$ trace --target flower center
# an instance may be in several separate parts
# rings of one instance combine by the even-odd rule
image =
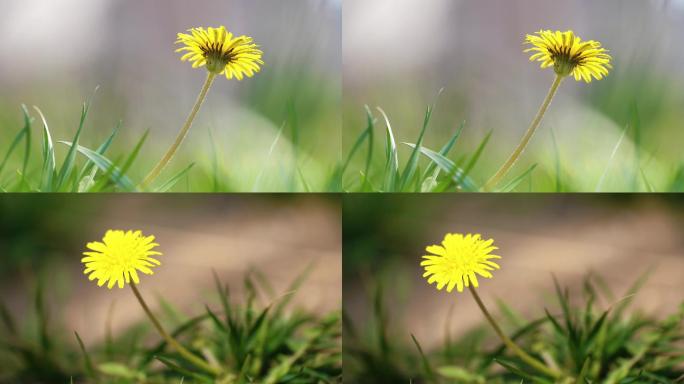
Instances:
[[[213,44],[206,49],[203,49],[204,55],[206,59],[206,67],[210,72],[218,74],[222,72],[225,68],[233,59],[233,51],[232,49],[225,51],[222,48],[222,44],[220,45]]]
[[[558,75],[563,76],[567,76],[571,74],[575,67],[579,64],[579,60],[575,57],[571,57],[568,53],[553,53],[552,57],[554,61],[554,70]]]

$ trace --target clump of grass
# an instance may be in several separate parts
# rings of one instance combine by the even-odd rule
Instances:
[[[356,174],[343,178],[344,190],[358,192],[440,192],[451,191],[474,192],[481,190],[483,183],[472,176],[472,172],[480,160],[491,136],[491,132],[486,134],[472,153],[459,156],[453,161],[449,156],[458,141],[465,126],[465,122],[461,123],[451,136],[438,151],[431,149],[422,144],[434,110],[434,105],[427,107],[419,134],[414,142],[404,142],[400,144],[412,149],[406,161],[400,161],[397,141],[388,116],[381,108],[377,109],[384,122],[385,127],[384,152],[379,161],[375,155],[375,135],[377,119],[368,106],[365,107],[366,117],[366,127],[354,142],[339,172],[344,176],[348,171],[356,155],[362,151],[365,143],[366,148],[362,163],[364,167]],[[507,192],[515,190],[521,182],[527,179],[535,168],[536,163],[495,191]],[[420,162],[422,156],[427,162]]]
[[[217,363],[226,374],[219,382],[232,383],[332,383],[341,381],[341,324],[339,311],[334,311],[322,316],[292,307],[291,299],[305,278],[304,273],[292,283],[284,294],[277,296],[264,277],[255,271],[246,275],[244,282],[244,298],[238,302],[233,300],[226,285],[215,275],[217,307],[206,305],[204,312],[188,316],[160,297],[166,324],[172,335],[195,353]],[[113,338],[109,331],[104,344],[86,349],[79,334],[66,331],[55,316],[50,316],[44,301],[42,287],[37,288],[35,298],[35,329],[23,329],[21,323],[32,324],[15,318],[5,306],[0,305],[2,324],[0,328],[0,383],[183,383],[211,383],[218,382],[185,362],[181,356],[169,349],[164,341],[151,346],[142,343],[146,336],[154,331],[144,322]],[[260,304],[259,297],[269,296],[270,304]]]
[[[180,170],[163,179],[157,178],[155,183],[147,185],[130,173],[140,174],[140,156],[148,137],[148,132],[144,132],[133,146],[122,153],[112,154],[112,147],[122,128],[122,123],[118,122],[104,141],[94,146],[84,144],[84,134],[91,101],[82,104],[77,128],[73,136],[65,140],[56,139],[49,126],[48,120],[37,106],[31,112],[27,106],[22,104],[23,126],[13,137],[6,149],[0,143],[0,166],[0,192],[164,192],[181,189],[188,191],[213,192],[228,191],[236,187],[226,182],[223,170],[223,159],[219,158],[215,142],[212,137],[211,166],[197,168],[195,163],[186,164]],[[296,161],[292,169],[282,169],[288,179],[284,188],[289,191],[310,190],[340,191],[339,172],[332,170],[320,180],[309,180],[302,170],[303,164]],[[272,152],[280,137],[285,125],[284,123],[270,147],[270,151],[264,154],[264,169],[267,163],[277,161],[271,158]],[[250,189],[256,191],[262,190],[265,179],[262,170]],[[295,122],[286,125],[295,133],[300,129]],[[290,110],[288,114],[296,114],[296,111]],[[190,182],[191,176],[195,176],[194,181]],[[40,131],[36,139],[36,130]]]
[[[528,320],[501,301],[498,306],[512,340],[549,366],[561,370],[567,383],[674,383],[684,379],[684,348],[681,343],[684,338],[684,302],[674,314],[662,319],[628,309],[645,278],[640,278],[621,299],[616,299],[598,276],[588,275],[583,283],[583,302],[575,304],[570,298],[569,292],[556,282],[556,297],[558,309],[546,310],[536,318]],[[520,358],[507,352],[503,343],[490,348],[484,346],[494,339],[485,323],[454,340],[448,330],[445,335],[443,346],[426,351],[408,330],[400,331],[401,324],[390,320],[381,283],[378,283],[371,297],[373,312],[368,328],[359,329],[345,316],[345,344],[344,349],[346,378],[357,383],[373,383],[386,382],[383,378],[391,378],[390,382],[448,383],[517,383],[523,382],[554,383],[552,379],[531,371]],[[602,299],[616,303],[604,310],[597,303]]]

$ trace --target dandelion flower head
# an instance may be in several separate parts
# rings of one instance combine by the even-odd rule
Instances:
[[[497,247],[493,245],[493,239],[485,240],[478,234],[461,234],[447,233],[440,245],[429,245],[425,250],[431,254],[421,257],[425,259],[419,264],[425,268],[424,276],[429,284],[436,283],[438,290],[442,290],[446,285],[447,292],[451,292],[455,286],[458,292],[462,292],[464,288],[469,286],[478,287],[477,274],[487,279],[492,277],[490,271],[501,268],[491,259],[500,259],[500,256],[491,254]]]
[[[120,288],[131,282],[139,284],[138,270],[144,274],[153,274],[152,268],[161,263],[151,256],[161,255],[162,253],[152,250],[159,245],[154,242],[155,236],[144,236],[141,231],[108,230],[101,241],[90,242],[85,246],[90,250],[82,253],[86,256],[80,260],[85,264],[84,274],[89,275],[89,280],[98,279],[98,287],[107,283],[109,290],[116,284]]]
[[[192,62],[193,68],[205,66],[209,72],[219,75],[224,75],[228,79],[236,78],[241,81],[244,77],[251,77],[260,70],[260,65],[265,63],[261,60],[262,51],[258,49],[258,45],[254,44],[252,38],[247,36],[235,36],[223,26],[216,28],[210,27],[206,29],[202,27],[192,28],[185,33],[179,33],[176,43],[185,45],[175,51],[185,53],[180,60]]]
[[[592,40],[584,41],[570,30],[563,32],[559,31],[541,30],[533,35],[526,35],[525,43],[532,46],[523,52],[533,52],[530,61],[541,61],[541,68],[553,67],[555,72],[561,76],[573,75],[576,81],[582,80],[588,83],[594,79],[599,80],[608,75],[609,71],[612,67],[610,63],[611,57],[606,49],[601,47],[600,43]]]

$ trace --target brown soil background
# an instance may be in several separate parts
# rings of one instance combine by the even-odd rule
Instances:
[[[608,195],[502,195],[432,196],[418,200],[412,196],[396,198],[404,204],[424,204],[428,212],[418,216],[399,218],[395,226],[407,225],[415,229],[415,236],[424,239],[417,247],[395,256],[399,262],[381,273],[390,276],[385,287],[388,297],[392,335],[411,345],[410,332],[426,347],[434,347],[443,342],[449,309],[453,306],[453,316],[448,326],[456,336],[484,322],[483,317],[469,293],[440,292],[425,282],[419,262],[424,246],[440,242],[445,232],[481,233],[488,238],[494,238],[499,250],[501,270],[495,271],[493,279],[480,279],[479,294],[491,311],[497,312],[495,300],[500,299],[530,319],[542,316],[545,306],[553,313],[558,309],[554,296],[552,275],[556,276],[561,284],[568,287],[575,302],[581,299],[581,283],[588,272],[596,273],[604,279],[617,298],[621,297],[637,278],[653,267],[652,274],[635,298],[634,308],[662,317],[675,312],[684,299],[684,216],[681,207],[667,203],[662,195],[647,196],[618,200]],[[367,300],[371,279],[375,278],[364,271],[350,280],[345,274],[344,307],[360,327],[367,321],[372,307]],[[606,309],[611,303],[604,300],[599,304]]]
[[[242,299],[244,275],[251,269],[257,269],[267,278],[277,294],[283,294],[290,283],[313,262],[313,269],[294,298],[294,306],[322,314],[339,308],[341,303],[341,236],[339,202],[322,196],[220,195],[116,195],[86,196],[73,198],[74,207],[72,220],[87,220],[87,229],[83,235],[83,248],[88,241],[99,240],[107,229],[140,229],[146,234],[154,234],[160,246],[162,265],[156,268],[154,276],[142,275],[139,289],[152,309],[159,308],[157,298],[159,294],[190,316],[202,312],[206,303],[217,309],[212,270],[216,271],[222,281],[230,284],[232,297],[237,301]],[[63,250],[67,255],[48,278],[48,297],[51,317],[65,324],[65,329],[77,331],[88,345],[104,339],[107,315],[110,306],[114,305],[111,323],[114,334],[142,320],[144,315],[130,289],[98,287],[83,275],[80,261],[82,249]],[[22,278],[4,283],[0,295],[20,320],[32,306],[32,280]],[[265,294],[260,297],[262,304],[268,304],[270,300]]]

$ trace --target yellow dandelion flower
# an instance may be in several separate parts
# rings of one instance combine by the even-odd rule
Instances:
[[[456,287],[458,292],[462,292],[464,288],[469,286],[478,287],[478,282],[476,274],[486,278],[492,278],[490,271],[501,267],[490,259],[500,259],[501,257],[490,253],[498,248],[493,245],[493,239],[483,240],[480,234],[457,234],[447,233],[441,245],[433,245],[426,247],[426,251],[432,254],[423,256],[424,260],[419,264],[425,268],[423,276],[431,284],[436,282],[438,291],[446,286],[449,293]]]
[[[612,67],[610,63],[611,57],[606,49],[601,47],[600,43],[592,40],[584,41],[570,30],[563,32],[559,31],[541,30],[534,35],[526,35],[525,43],[532,46],[523,52],[534,52],[529,61],[541,61],[541,68],[553,67],[557,74],[564,77],[572,74],[576,81],[583,80],[588,83],[594,78],[599,80],[608,75],[609,71]]]
[[[141,231],[108,230],[105,234],[102,242],[90,242],[85,246],[92,251],[82,252],[86,256],[80,260],[85,264],[84,274],[89,274],[89,280],[98,279],[98,287],[108,282],[107,288],[111,289],[116,283],[120,289],[132,281],[136,284],[140,283],[137,271],[147,274],[153,274],[152,267],[161,263],[151,256],[160,255],[162,253],[152,250],[159,245],[154,242],[155,236],[144,236]]]
[[[236,78],[241,81],[244,76],[251,77],[260,70],[260,65],[265,63],[261,60],[262,51],[258,49],[258,45],[254,44],[252,38],[244,35],[235,37],[232,33],[228,32],[224,26],[216,28],[192,28],[187,31],[191,34],[179,33],[176,44],[185,44],[175,52],[187,52],[181,57],[181,61],[191,61],[193,68],[205,66],[209,72],[219,75],[224,75],[229,79]]]

